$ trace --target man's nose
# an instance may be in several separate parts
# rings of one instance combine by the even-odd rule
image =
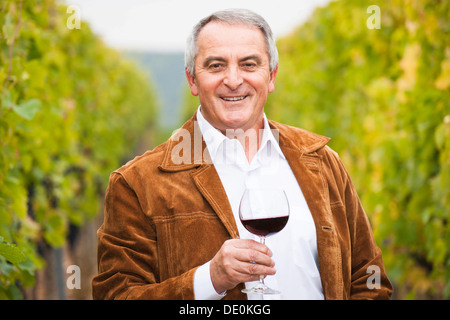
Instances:
[[[223,82],[228,88],[232,90],[236,90],[243,82],[243,80],[239,67],[235,66],[231,66],[227,69]]]

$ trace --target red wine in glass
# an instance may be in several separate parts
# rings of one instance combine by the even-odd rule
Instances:
[[[286,224],[288,220],[289,216],[285,214],[285,216],[254,219],[241,220],[242,223],[247,230],[253,234],[266,237],[274,234],[282,230]]]
[[[241,199],[239,210],[239,214],[241,222],[248,231],[253,234],[259,236],[261,243],[265,244],[265,238],[274,234],[282,230],[287,223],[290,211],[289,204],[285,191],[281,189],[267,188],[253,188],[246,189]],[[245,293],[262,294],[279,294],[279,291],[267,287],[264,283],[264,276],[260,276],[259,284],[252,288],[241,290]]]

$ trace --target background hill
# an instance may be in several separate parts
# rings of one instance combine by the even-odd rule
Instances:
[[[159,119],[158,123],[162,129],[173,130],[180,124],[181,114],[181,108],[183,100],[183,93],[187,83],[185,79],[184,68],[184,52],[125,52],[126,56],[138,62],[142,71],[146,73],[149,77],[158,94]]]

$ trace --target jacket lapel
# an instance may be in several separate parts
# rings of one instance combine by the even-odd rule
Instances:
[[[159,168],[164,171],[174,172],[178,171],[191,170],[190,174],[198,190],[211,206],[229,233],[231,238],[239,238],[237,226],[234,217],[228,198],[215,168],[213,165],[199,127],[196,120],[196,112],[193,117],[185,123],[185,125],[175,132],[169,140],[169,145],[162,163]]]
[[[295,149],[282,149],[299,184],[309,208],[315,224],[316,230],[319,269],[321,277],[322,285],[326,299],[342,299],[342,269],[341,254],[329,204],[329,196],[327,184],[322,172],[322,161],[319,155],[305,155]]]
[[[292,131],[287,134],[282,126],[272,122],[271,124],[274,128],[279,129],[279,140],[280,146],[298,182],[309,208],[315,224],[317,241],[319,269],[321,277],[322,285],[326,299],[342,299],[343,288],[342,275],[342,266],[341,253],[332,216],[327,182],[323,172],[323,164],[322,157],[315,152],[326,145],[330,139],[301,130],[296,132],[300,133],[297,137]]]
[[[214,210],[222,222],[232,238],[239,238],[237,226],[235,220],[228,198],[218,175],[213,165],[202,165],[199,169],[192,172],[191,174],[198,189],[202,194]]]

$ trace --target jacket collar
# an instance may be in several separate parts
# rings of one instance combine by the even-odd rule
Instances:
[[[202,165],[208,165],[213,164],[197,121],[197,110],[193,116],[180,128],[173,134],[167,142],[168,143],[163,160],[159,168],[164,171],[171,172],[182,171],[196,168]],[[282,150],[287,149],[299,151],[301,155],[314,152],[327,144],[331,139],[302,129],[293,127],[269,120],[270,127],[279,133],[279,145]]]
[[[330,138],[313,133],[306,130],[290,126],[273,121],[269,119],[269,124],[271,127],[279,132],[279,141],[281,149],[287,148],[292,149],[299,151],[303,154],[312,153],[323,147],[331,140]]]

